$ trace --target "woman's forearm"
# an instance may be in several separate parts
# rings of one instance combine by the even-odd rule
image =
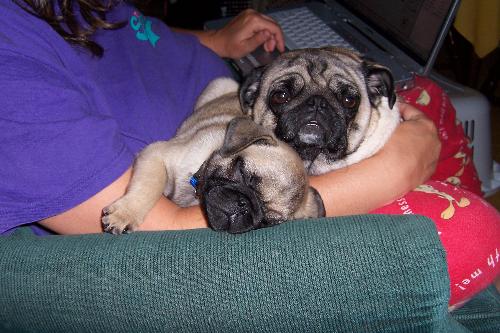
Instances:
[[[137,229],[140,231],[171,230],[195,229],[208,227],[208,224],[200,206],[198,205],[186,208],[182,208],[176,205],[171,201],[164,197],[163,196],[146,216],[143,224]]]
[[[411,180],[403,175],[397,164],[390,165],[391,156],[375,155],[375,156],[339,170],[318,176],[314,176],[310,178],[310,183],[314,188],[318,190],[324,202],[327,216],[337,216],[357,214],[364,214],[395,200],[412,189],[413,184]]]
[[[317,189],[322,197],[325,204],[327,216],[332,216],[367,213],[397,199],[424,182],[433,175],[438,161],[441,145],[436,128],[433,122],[420,111],[409,105],[400,102],[399,106],[403,120],[384,147],[375,155],[360,162],[342,169],[319,176],[311,177],[311,185]]]
[[[125,192],[131,177],[132,171],[130,167],[125,173],[104,189],[79,205],[57,215],[46,219],[40,222],[46,228],[60,234],[75,234],[98,233],[103,232],[101,221],[101,216],[103,208],[107,206],[122,196]],[[172,230],[202,228],[208,226],[200,207],[198,206],[186,208],[181,208],[166,198],[162,196],[156,203],[137,230]]]

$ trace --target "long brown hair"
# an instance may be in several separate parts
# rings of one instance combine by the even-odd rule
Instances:
[[[106,20],[106,14],[114,8],[121,0],[13,0],[24,9],[33,15],[45,21],[60,35],[69,43],[86,49],[96,56],[101,57],[103,53],[103,48],[91,38],[97,29],[117,29],[124,26],[127,22],[110,22]]]

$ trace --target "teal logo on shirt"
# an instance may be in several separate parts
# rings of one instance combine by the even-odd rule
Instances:
[[[135,35],[138,40],[145,41],[149,41],[154,48],[160,37],[152,31],[152,21],[141,14],[135,11],[130,19],[130,25],[133,30],[137,32]]]

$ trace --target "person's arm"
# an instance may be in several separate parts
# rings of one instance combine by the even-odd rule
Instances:
[[[401,103],[399,106],[403,120],[389,140],[380,151],[371,157],[351,166],[318,176],[310,177],[310,184],[318,190],[324,202],[327,216],[335,216],[355,214],[364,214],[391,202],[395,200],[424,182],[433,174],[438,160],[441,146],[434,123],[420,111],[409,105]]]
[[[283,33],[279,25],[273,19],[254,10],[249,9],[242,12],[221,29],[215,30],[202,31],[173,28],[174,31],[184,32],[192,34],[198,37],[201,43],[212,50],[221,57],[236,59],[240,58],[256,49],[261,44],[267,52],[271,52],[277,49],[281,52],[285,50]]]
[[[99,233],[103,232],[101,224],[101,214],[103,208],[116,200],[124,194],[132,174],[131,167],[126,172],[111,184],[89,199],[77,206],[67,211],[55,216],[46,219],[40,222],[41,225],[59,234],[72,234]],[[200,207],[196,206],[185,208],[181,208],[163,196],[155,205],[151,211],[147,214],[145,219],[138,229],[143,231],[150,230],[174,230],[203,228],[208,226]]]
[[[319,176],[311,177],[311,185],[319,191],[323,199],[328,216],[333,216],[366,213],[394,200],[423,182],[432,175],[439,155],[440,144],[434,124],[422,113],[409,105],[400,105],[404,121],[398,128],[389,141],[380,152],[369,158],[349,167]],[[43,220],[41,224],[57,233],[68,234],[93,233],[102,232],[100,220],[102,209],[124,194],[131,176],[131,168],[113,183],[83,203],[59,215]],[[199,206],[181,208],[163,196],[154,207],[138,230],[159,230],[190,229],[207,227],[207,223]]]

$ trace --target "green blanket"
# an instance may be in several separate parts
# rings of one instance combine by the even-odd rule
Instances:
[[[447,309],[449,285],[444,252],[432,221],[420,216],[393,216],[365,215],[340,218],[296,221],[239,235],[232,235],[205,230],[135,233],[129,235],[35,236],[25,230],[0,238],[0,332],[284,332],[463,332],[467,331],[449,316]]]

